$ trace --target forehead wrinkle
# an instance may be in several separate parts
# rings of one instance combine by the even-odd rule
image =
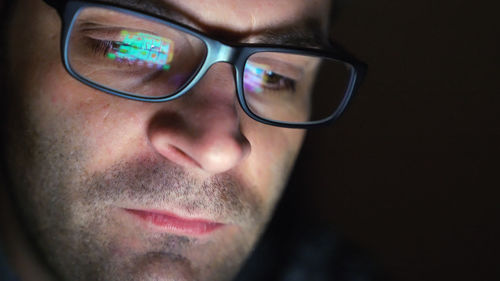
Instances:
[[[100,0],[100,2],[112,4],[148,13],[155,16],[187,25],[204,33],[216,39],[230,43],[240,42],[251,43],[260,43],[320,48],[328,45],[326,33],[324,29],[324,23],[319,19],[312,17],[304,18],[297,22],[291,25],[277,26],[271,27],[269,26],[257,28],[257,22],[255,14],[250,14],[250,24],[248,30],[243,31],[239,30],[232,30],[227,27],[205,24],[199,18],[164,0]]]
[[[131,9],[158,17],[162,19],[169,20],[186,25],[210,36],[220,36],[224,38],[235,38],[239,41],[241,38],[245,38],[250,34],[249,32],[229,30],[229,29],[216,26],[211,26],[204,23],[197,17],[169,2],[164,0],[99,0],[100,3],[110,4],[125,8]]]
[[[116,5],[121,7],[135,10],[153,15],[163,19],[173,20],[180,23],[188,24],[192,21],[188,15],[176,7],[172,5],[165,1],[159,0],[98,0],[102,3]]]

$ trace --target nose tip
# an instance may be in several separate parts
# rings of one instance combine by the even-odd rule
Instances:
[[[163,116],[161,119],[170,121],[166,122],[157,120],[154,125],[150,126],[149,138],[152,145],[159,154],[170,161],[189,169],[196,168],[211,174],[221,173],[229,170],[238,165],[250,153],[250,144],[246,138],[240,133],[230,129],[222,124],[214,124],[208,125],[199,123],[195,125],[184,122],[175,121],[177,118]]]
[[[200,168],[205,171],[213,174],[225,172],[233,168],[248,155],[250,146],[248,140],[240,135],[239,136],[214,132],[211,132],[194,141],[197,142],[189,152],[187,156],[197,163]],[[185,147],[183,151],[187,150]]]

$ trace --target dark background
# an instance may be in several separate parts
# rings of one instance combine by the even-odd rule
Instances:
[[[500,280],[500,204],[499,200],[500,120],[500,35],[499,20],[500,6],[497,1],[428,0],[411,1],[379,0],[353,0],[342,11],[333,30],[334,38],[369,65],[368,74],[358,94],[342,118],[331,127],[310,131],[293,179],[293,186],[300,186],[298,208],[303,208],[311,218],[319,218],[330,224],[345,237],[366,251],[395,280],[409,281],[426,280]]]
[[[500,33],[499,20],[500,6],[498,1],[428,0],[350,0],[339,15],[333,31],[333,37],[370,66],[368,74],[359,92],[342,118],[331,127],[311,130],[291,181],[293,199],[292,204],[305,218],[330,224],[340,234],[365,251],[394,280],[409,281],[426,280],[481,281],[500,280],[500,204],[499,200],[500,120]]]

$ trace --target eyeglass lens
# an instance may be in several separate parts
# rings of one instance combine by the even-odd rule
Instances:
[[[329,117],[340,105],[348,86],[350,75],[350,71],[347,65],[341,62],[321,57],[279,52],[259,52],[249,57],[246,64],[244,74],[244,96],[250,110],[255,114],[263,118],[275,121],[297,123],[320,120]]]
[[[175,94],[189,82],[206,59],[207,49],[205,44],[200,38],[145,17],[106,8],[87,7],[79,12],[70,31],[67,53],[70,68],[80,76],[98,85],[139,97],[166,97]],[[259,117],[279,122],[299,123],[324,119],[331,115],[337,109],[343,98],[349,84],[350,66],[342,62],[326,58],[282,52],[258,52],[249,57],[245,65],[243,79],[244,97],[250,111]]]
[[[68,50],[68,58],[71,68],[81,76],[95,83],[111,89],[120,91],[143,97],[161,97],[173,95],[190,80],[206,57],[206,48],[204,43],[198,38],[154,21],[141,17],[102,8],[85,8],[78,15],[73,25],[70,36]]]

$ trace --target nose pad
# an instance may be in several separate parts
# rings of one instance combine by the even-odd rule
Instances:
[[[174,101],[168,102],[153,117],[148,128],[148,136],[151,144],[158,153],[165,158],[183,167],[200,169],[211,174],[221,173],[230,170],[238,165],[250,153],[250,144],[243,134],[240,129],[240,112],[237,100],[234,78],[234,71],[231,65],[224,63],[218,63],[213,65],[201,80],[184,96]]]

